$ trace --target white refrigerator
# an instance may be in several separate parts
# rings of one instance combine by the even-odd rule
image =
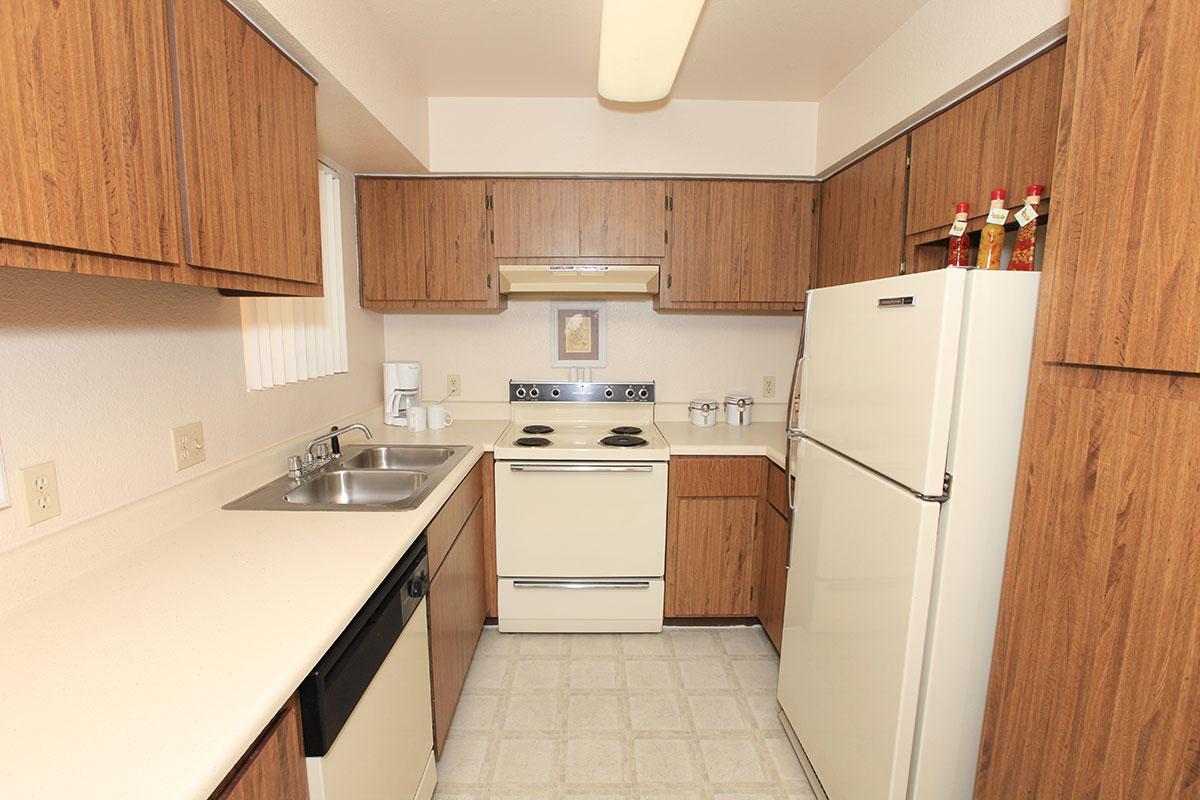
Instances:
[[[967,800],[972,794],[1008,535],[1028,376],[1039,274],[946,269],[810,291],[794,403],[789,425],[789,468],[796,480],[778,694],[785,724],[817,794],[836,800]]]

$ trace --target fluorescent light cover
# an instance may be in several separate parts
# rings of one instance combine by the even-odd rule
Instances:
[[[662,99],[669,94],[705,0],[604,0],[601,25],[598,89],[601,97],[620,102],[646,102]]]

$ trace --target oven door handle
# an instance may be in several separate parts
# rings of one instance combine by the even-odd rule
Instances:
[[[509,464],[510,471],[515,472],[544,473],[565,473],[570,472],[593,473],[601,472],[646,473],[654,471],[652,465],[592,465],[570,464]]]
[[[585,581],[581,580],[569,581],[558,581],[552,580],[544,581],[514,580],[512,585],[516,589],[546,588],[563,589],[649,589],[650,581]]]

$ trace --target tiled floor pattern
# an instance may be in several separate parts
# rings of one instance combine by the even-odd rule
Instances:
[[[439,787],[434,800],[580,798],[723,798],[809,798],[814,797],[778,721],[775,693],[778,658],[760,627],[669,628],[662,634],[500,634],[493,627],[484,630],[439,768]]]

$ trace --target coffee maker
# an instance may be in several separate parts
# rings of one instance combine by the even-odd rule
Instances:
[[[386,424],[403,427],[408,427],[407,413],[409,409],[420,405],[421,367],[419,362],[384,362],[384,420]]]

